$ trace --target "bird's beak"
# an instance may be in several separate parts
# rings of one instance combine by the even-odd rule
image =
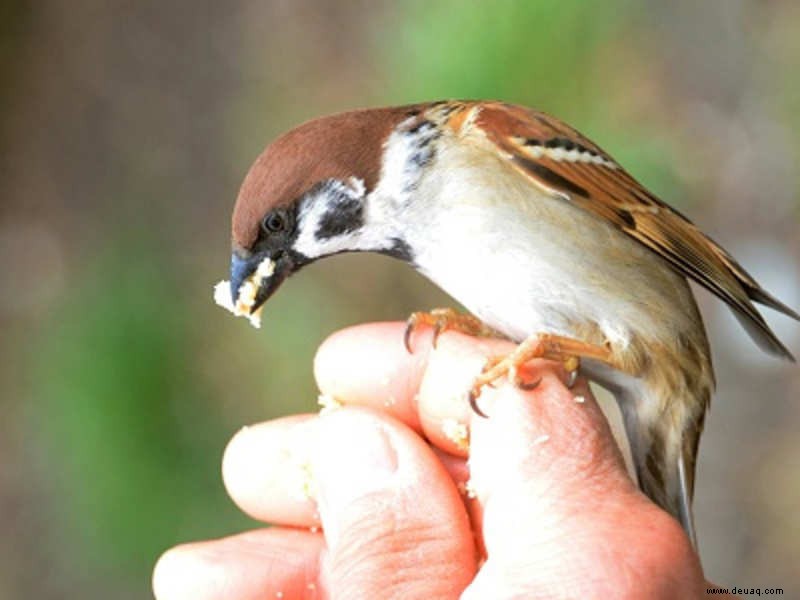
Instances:
[[[249,309],[252,315],[278,288],[283,281],[290,275],[294,268],[293,262],[287,253],[283,252],[274,256],[267,253],[260,253],[243,257],[234,251],[232,255],[230,272],[231,276],[230,286],[232,303],[236,305],[244,284],[252,279],[257,289],[254,300]]]

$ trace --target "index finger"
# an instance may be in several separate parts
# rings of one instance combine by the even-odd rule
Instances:
[[[416,397],[431,347],[430,331],[422,331],[415,337],[414,352],[410,354],[403,344],[403,324],[395,322],[356,325],[336,332],[326,339],[318,350],[314,362],[314,372],[318,387],[323,395],[342,403],[353,406],[366,406],[384,411],[419,432],[420,426],[416,405]]]
[[[321,392],[344,404],[366,406],[383,411],[404,422],[418,432],[423,432],[436,446],[463,457],[467,454],[468,424],[473,415],[467,400],[467,392],[488,358],[508,353],[516,346],[508,340],[469,337],[455,332],[446,332],[439,338],[436,349],[432,347],[432,333],[428,327],[415,332],[412,345],[413,353],[408,352],[403,343],[404,323],[392,322],[359,325],[335,333],[322,344],[315,359],[315,376]],[[534,360],[520,369],[520,376],[529,380],[566,379],[566,374],[561,366],[550,361]],[[578,393],[589,395],[588,390],[579,384]]]

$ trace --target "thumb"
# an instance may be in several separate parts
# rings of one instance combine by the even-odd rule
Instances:
[[[407,427],[383,415],[364,409],[344,408],[321,418],[318,423],[318,445],[312,461],[320,516],[328,550],[323,569],[326,586],[334,597],[431,597],[439,598],[454,597],[467,586],[475,571],[475,550],[467,516],[457,490],[445,469],[428,446]]]

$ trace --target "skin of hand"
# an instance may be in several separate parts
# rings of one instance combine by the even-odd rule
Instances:
[[[704,596],[707,587],[698,558],[678,523],[648,500],[631,481],[606,421],[583,379],[569,390],[560,364],[534,360],[519,372],[526,380],[541,382],[530,392],[509,384],[486,388],[479,400],[489,419],[473,415],[463,396],[488,357],[510,351],[510,342],[444,333],[433,350],[429,331],[415,333],[413,355],[402,346],[403,323],[384,323],[353,327],[333,335],[320,348],[314,366],[320,391],[343,405],[319,415],[291,416],[245,428],[232,439],[224,455],[223,474],[228,493],[246,514],[274,525],[221,539],[180,545],[164,553],[156,566],[152,582],[158,600],[194,599],[333,598],[692,598]],[[469,469],[465,458],[468,451],[458,423],[470,423]]]

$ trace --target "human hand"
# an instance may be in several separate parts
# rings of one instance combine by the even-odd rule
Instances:
[[[507,351],[513,346],[500,340],[478,340],[448,332],[432,351],[429,332],[415,335],[413,356],[402,347],[402,324],[373,324],[340,331],[322,345],[314,366],[320,391],[346,405],[325,415],[290,416],[244,429],[229,444],[222,468],[230,496],[250,516],[277,525],[222,539],[178,546],[161,557],[154,573],[154,589],[159,600],[240,598],[452,598],[564,597],[687,598],[703,596],[706,586],[697,556],[677,522],[642,495],[630,479],[604,417],[583,380],[567,390],[563,369],[548,361],[532,361],[520,374],[541,383],[530,393],[506,384],[484,390],[479,402],[491,418],[474,417],[463,396],[487,357]],[[464,443],[457,434],[457,422],[471,424],[469,474]]]

